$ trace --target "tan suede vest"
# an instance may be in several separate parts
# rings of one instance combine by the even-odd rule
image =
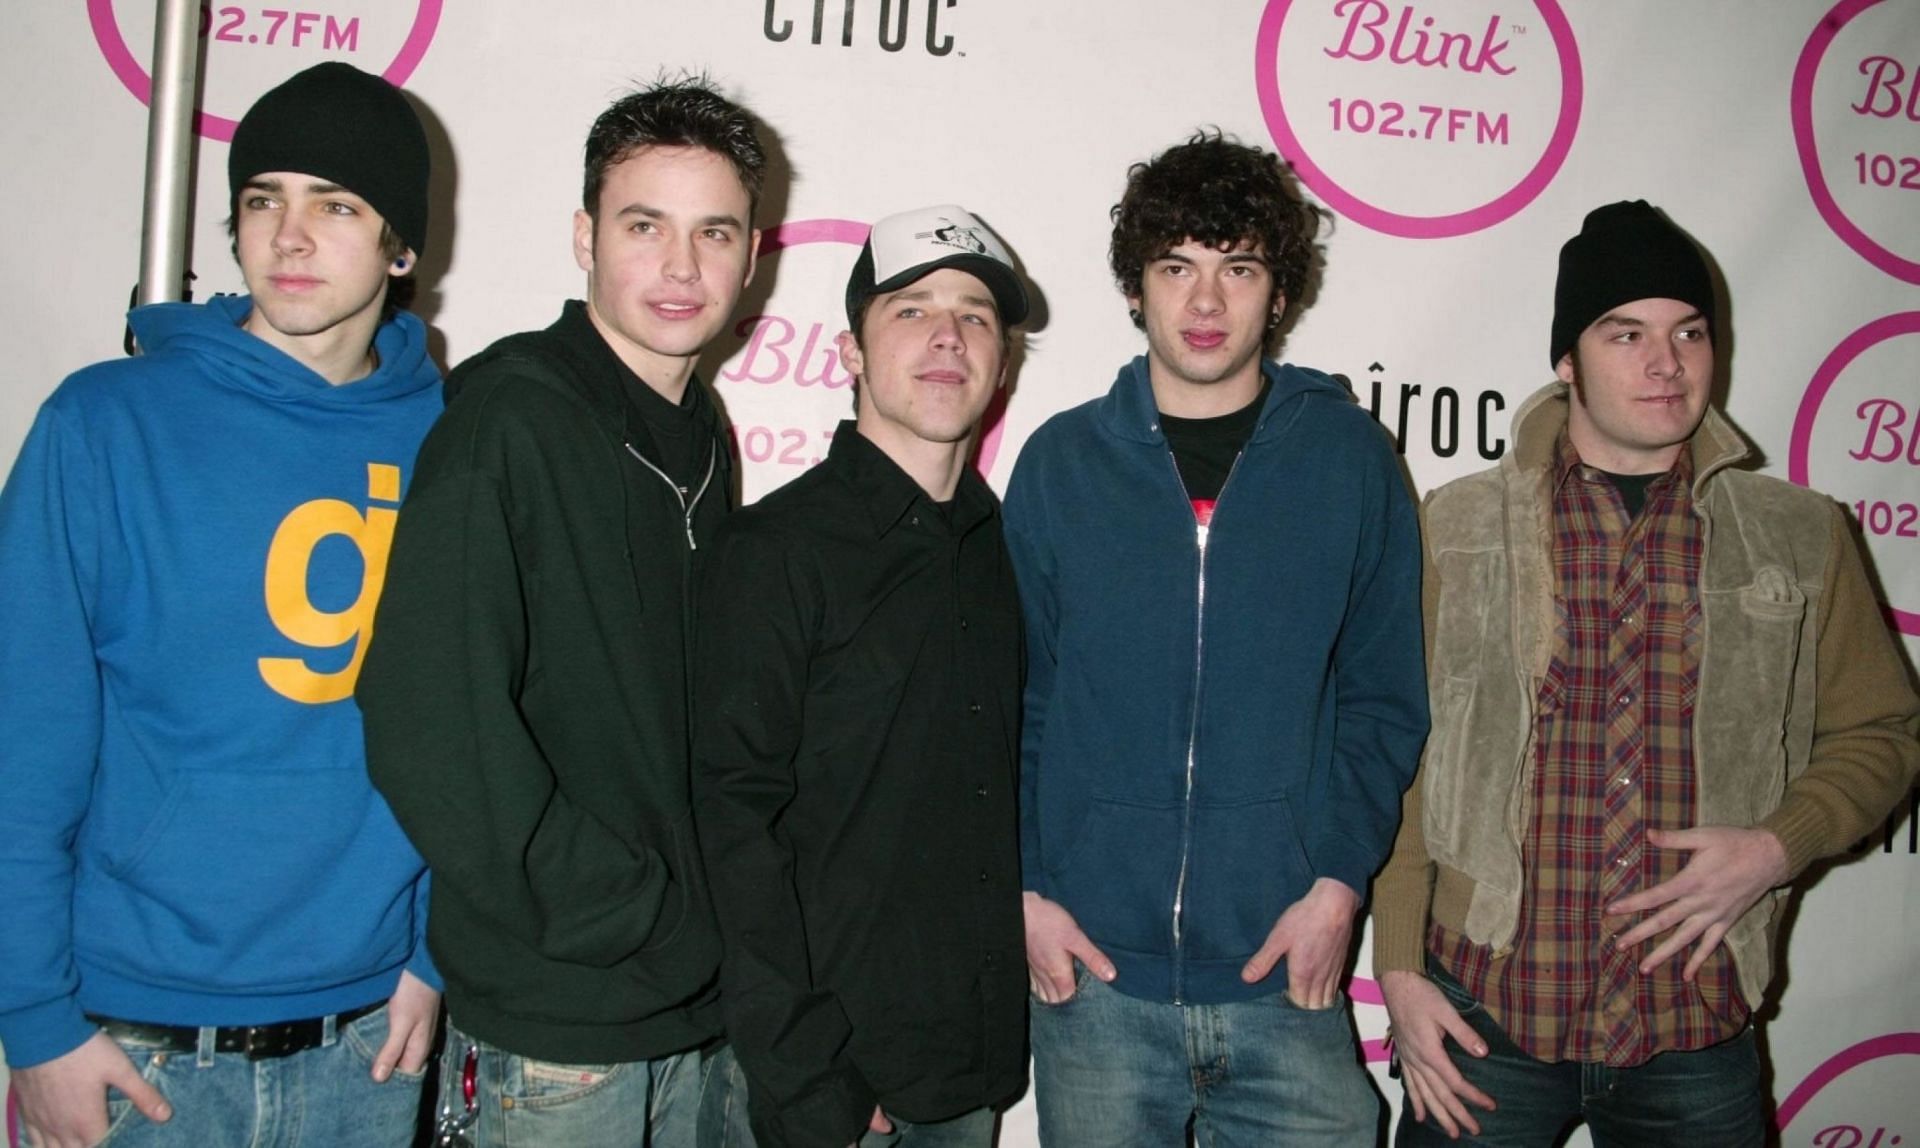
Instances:
[[[1566,386],[1556,383],[1531,397],[1514,417],[1515,449],[1495,469],[1448,485],[1429,499],[1424,526],[1442,590],[1430,648],[1432,727],[1424,764],[1424,833],[1429,854],[1439,865],[1433,910],[1476,942],[1506,949],[1516,932],[1523,884],[1521,840],[1533,817],[1535,701],[1551,655],[1554,625],[1548,460],[1567,415]],[[1832,508],[1825,496],[1775,479],[1729,469],[1748,449],[1732,426],[1711,409],[1693,439],[1695,508],[1705,529],[1700,594],[1704,631],[1694,734],[1699,824],[1752,825],[1777,807],[1786,783],[1807,767],[1813,733],[1816,632],[1832,540]],[[1741,918],[1727,936],[1746,1001],[1757,1007],[1771,978],[1773,927],[1784,890],[1776,890]]]

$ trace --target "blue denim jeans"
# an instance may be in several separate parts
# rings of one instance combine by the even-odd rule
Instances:
[[[1415,1122],[1409,1108],[1403,1114],[1395,1140],[1397,1148],[1465,1148],[1528,1148],[1555,1143],[1563,1131],[1584,1119],[1596,1148],[1758,1148],[1765,1143],[1765,1121],[1759,1060],[1752,1026],[1728,1041],[1697,1051],[1661,1053],[1638,1067],[1614,1068],[1601,1063],[1539,1061],[1521,1050],[1454,978],[1430,961],[1428,975],[1489,1045],[1486,1058],[1469,1057],[1448,1044],[1461,1075],[1496,1100],[1496,1112],[1469,1108],[1482,1130],[1481,1136],[1449,1140],[1437,1124]]]
[[[159,1090],[174,1110],[171,1119],[158,1125],[146,1119],[117,1091],[109,1092],[109,1133],[102,1143],[121,1148],[288,1148],[347,1145],[404,1147],[412,1142],[425,1074],[394,1073],[385,1084],[371,1080],[372,1064],[388,1033],[385,1007],[345,1025],[320,1047],[282,1058],[252,1061],[242,1053],[213,1053],[213,1029],[203,1029],[200,1052],[165,1052],[130,1041],[119,1042],[147,1081]]]
[[[1177,1005],[1130,998],[1079,969],[1076,994],[1061,1005],[1031,1004],[1031,1029],[1040,1142],[1047,1148],[1180,1148],[1190,1127],[1198,1148],[1349,1148],[1376,1142],[1383,1108],[1361,1063],[1344,997],[1328,1010],[1306,1010],[1293,1005],[1282,991],[1247,1002],[1218,1005]]]
[[[858,1148],[991,1148],[995,1126],[995,1115],[992,1109],[980,1108],[942,1122],[917,1124],[891,1117],[894,1131],[887,1133],[866,1132],[858,1142]]]
[[[474,1148],[694,1148],[716,1143],[700,1134],[701,1093],[713,1059],[693,1050],[648,1061],[601,1064],[560,1064],[518,1055],[477,1040],[450,1025],[442,1062],[441,1093],[459,1110],[466,1049],[478,1048],[473,1122],[462,1130]]]
[[[704,1055],[701,1061],[701,1084],[696,1136],[697,1148],[757,1148],[751,1131],[747,1103],[747,1088],[743,1072],[731,1047],[723,1046]]]

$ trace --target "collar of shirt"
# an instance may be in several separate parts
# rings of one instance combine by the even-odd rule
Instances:
[[[1578,471],[1584,481],[1606,481],[1598,470],[1583,462],[1569,435],[1563,429],[1556,439],[1554,458],[1550,472],[1553,492],[1557,495],[1570,475]],[[1693,452],[1692,443],[1683,443],[1671,469],[1648,486],[1648,498],[1677,482],[1683,490],[1690,489],[1694,477]]]
[[[884,537],[908,518],[908,511],[919,505],[926,511],[917,517],[959,538],[994,514],[994,496],[970,465],[963,470],[950,511],[945,513],[905,471],[870,440],[858,432],[856,421],[844,420],[836,428],[826,463],[835,475],[852,490],[866,508],[876,538]]]

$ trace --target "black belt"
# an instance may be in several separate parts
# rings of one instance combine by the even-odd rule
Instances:
[[[318,1017],[257,1026],[228,1026],[215,1029],[214,1051],[221,1053],[244,1053],[252,1060],[281,1058],[322,1046],[327,1018]],[[87,1018],[113,1038],[162,1051],[186,1053],[199,1050],[201,1028],[192,1026],[176,1026],[134,1022],[87,1014]],[[382,1000],[333,1016],[336,1030],[377,1010],[385,1004]]]

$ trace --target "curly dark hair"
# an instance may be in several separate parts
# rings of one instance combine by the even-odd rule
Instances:
[[[1119,287],[1130,299],[1140,296],[1145,266],[1188,240],[1224,249],[1249,240],[1258,247],[1272,276],[1275,290],[1291,305],[1299,301],[1316,254],[1314,245],[1323,212],[1300,196],[1288,166],[1277,154],[1244,144],[1213,129],[1204,129],[1146,162],[1132,165],[1121,202],[1113,207],[1110,265]]]
[[[750,197],[750,215],[756,211],[764,180],[766,157],[754,116],[722,95],[705,74],[684,74],[647,85],[617,100],[596,119],[585,144],[584,209],[597,219],[600,190],[607,171],[645,147],[698,147],[714,153],[727,161]]]

